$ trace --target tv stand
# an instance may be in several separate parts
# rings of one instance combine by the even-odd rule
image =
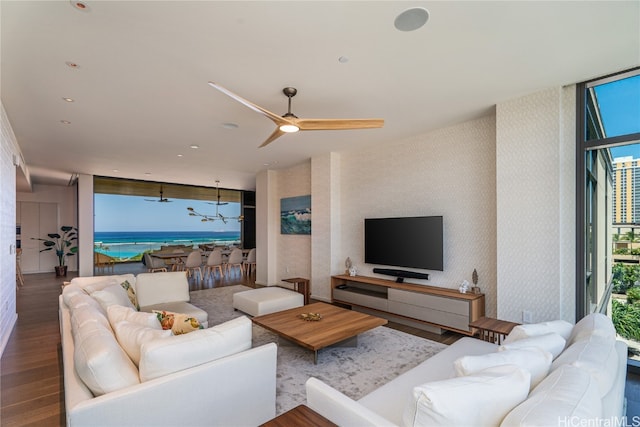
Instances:
[[[402,323],[439,333],[444,329],[472,336],[476,329],[470,328],[468,324],[484,316],[485,304],[484,294],[460,293],[457,289],[453,289],[407,283],[364,276],[335,275],[331,277],[332,302],[348,305],[359,311],[370,312],[398,323]]]

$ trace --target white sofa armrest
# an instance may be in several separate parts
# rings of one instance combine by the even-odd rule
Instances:
[[[259,425],[275,417],[276,367],[277,345],[270,343],[192,368],[81,402],[71,408],[66,408],[68,426],[179,426],[204,426]],[[246,405],[250,401],[250,411]]]
[[[368,426],[377,427],[395,426],[396,425],[384,418],[321,381],[321,380],[311,377],[307,381],[305,385],[306,389],[307,406],[331,421],[343,427],[355,426],[362,427]]]

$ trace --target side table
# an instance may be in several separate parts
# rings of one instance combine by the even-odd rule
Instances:
[[[479,330],[479,338],[486,341],[498,344],[501,344],[503,339],[508,335],[515,326],[519,325],[519,323],[510,322],[488,317],[481,317],[476,320],[468,324],[471,328],[475,328]]]
[[[336,427],[338,426],[321,415],[304,405],[300,405],[292,409],[265,423],[260,426],[265,427],[290,427],[294,426],[317,427]]]
[[[293,278],[282,279],[282,281],[293,284],[296,291],[303,294],[304,298],[304,304],[307,305],[309,304],[309,295],[310,291],[309,286],[310,283],[309,279],[298,277]]]

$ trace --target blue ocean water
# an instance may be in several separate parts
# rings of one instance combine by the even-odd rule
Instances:
[[[146,251],[159,249],[164,245],[176,245],[176,244],[196,246],[200,244],[209,244],[214,243],[219,245],[240,244],[240,231],[213,232],[187,231],[141,231],[137,232],[94,232],[94,249],[99,252],[124,260],[134,257]]]

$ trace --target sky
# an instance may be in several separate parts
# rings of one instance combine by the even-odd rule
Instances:
[[[610,137],[640,132],[640,75],[633,77],[597,86],[593,89],[595,90],[606,135]],[[618,157],[631,156],[635,158],[640,158],[640,144],[633,144],[620,147],[615,147],[610,150],[614,158]]]
[[[94,230],[98,232],[114,231],[240,231],[240,223],[236,220],[230,220],[225,224],[219,220],[212,222],[202,222],[200,217],[189,216],[188,207],[192,207],[199,213],[215,216],[216,206],[200,200],[169,199],[173,201],[166,203],[158,203],[157,198],[153,201],[146,201],[147,197],[98,194],[94,196]],[[219,212],[226,216],[238,216],[240,212],[240,203],[231,203],[219,207]]]

